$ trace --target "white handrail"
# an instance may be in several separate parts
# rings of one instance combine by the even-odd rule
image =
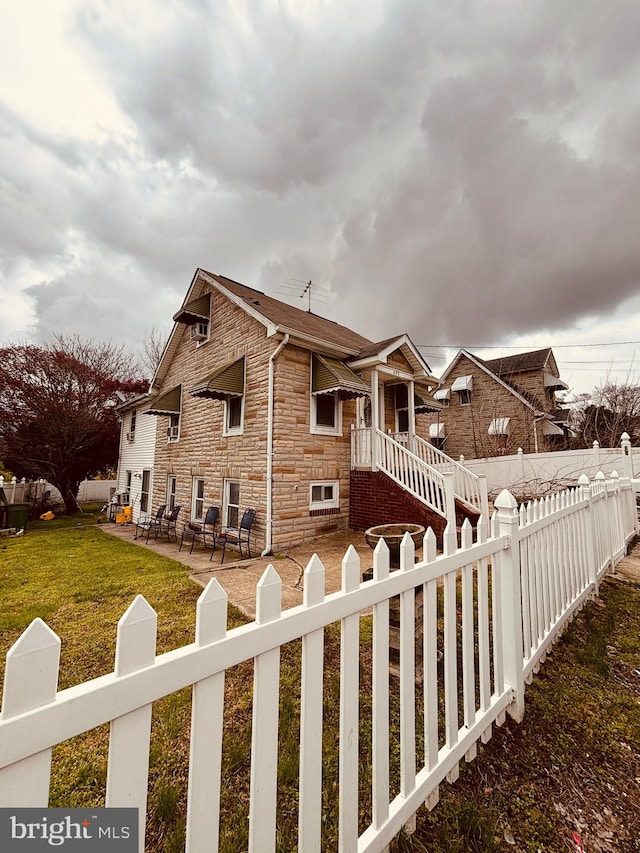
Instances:
[[[445,494],[444,475],[418,457],[397,441],[377,428],[376,433],[378,447],[377,454],[378,467],[410,493],[444,517],[447,517]]]

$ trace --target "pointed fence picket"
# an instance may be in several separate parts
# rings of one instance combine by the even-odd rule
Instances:
[[[256,622],[227,631],[227,597],[217,581],[211,581],[198,600],[195,643],[155,656],[156,614],[143,597],[138,595],[119,622],[114,672],[57,693],[60,640],[40,619],[34,620],[7,655],[0,729],[0,805],[47,806],[52,746],[108,722],[111,726],[106,804],[138,807],[140,814],[139,848],[143,851],[148,779],[151,709],[156,700],[187,687],[193,687],[186,835],[188,853],[219,849],[225,672],[247,660],[254,663],[248,850],[276,850],[281,647],[301,638],[298,837],[286,842],[289,848],[318,853],[322,843],[324,798],[331,795],[323,778],[324,687],[335,674],[325,672],[324,626],[340,623],[340,712],[338,746],[338,850],[362,853],[384,851],[401,828],[412,831],[419,806],[435,807],[442,780],[456,781],[460,761],[475,757],[478,741],[486,742],[507,713],[519,720],[524,712],[524,688],[576,610],[597,591],[602,575],[617,563],[637,529],[635,498],[627,479],[581,483],[577,489],[520,507],[507,491],[498,496],[491,520],[481,517],[474,532],[466,521],[458,538],[452,527],[444,532],[443,553],[437,554],[433,530],[424,536],[422,561],[416,562],[413,542],[407,534],[402,544],[400,570],[390,572],[388,550],[382,541],[373,553],[373,581],[360,583],[360,559],[352,545],[343,558],[341,591],[325,595],[325,568],[315,554],[305,569],[303,604],[281,611],[281,579],[270,565],[258,583]],[[372,613],[371,713],[360,703],[361,613]],[[389,601],[396,596],[400,603],[400,658],[398,680],[389,679]],[[370,727],[372,772],[361,770],[359,732]],[[419,663],[415,645],[417,592],[422,594],[423,642]],[[361,833],[361,791],[370,786],[369,824]],[[417,751],[416,723],[420,712],[424,720],[424,750]],[[399,701],[398,735],[390,724],[391,697]],[[439,696],[444,700],[444,724],[439,723]]]

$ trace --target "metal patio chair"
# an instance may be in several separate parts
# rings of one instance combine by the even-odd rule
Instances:
[[[251,558],[250,547],[250,536],[256,513],[256,509],[246,509],[243,513],[240,523],[237,528],[232,527],[223,529],[225,530],[216,537],[216,542],[222,546],[222,553],[221,564],[224,560],[226,547],[228,544],[239,549],[241,559],[243,556],[243,542],[246,546],[247,556]]]
[[[161,519],[160,523],[156,529],[155,535],[156,541],[159,536],[166,535],[169,543],[171,540],[171,534],[173,533],[177,542],[177,520],[183,505],[179,505],[174,507],[172,511]]]
[[[139,516],[134,529],[134,539],[136,539],[143,535],[146,530],[146,542],[148,542],[151,531],[157,531],[163,519],[166,508],[166,504],[164,504],[159,506],[154,516]],[[142,533],[138,533],[139,529]],[[155,537],[157,539],[157,532]]]
[[[204,519],[202,523],[190,521],[184,524],[181,539],[179,551],[181,550],[185,540],[190,540],[191,544],[189,554],[193,552],[194,545],[197,539],[206,547],[210,545],[211,549],[210,561],[212,559],[216,544],[216,538],[215,529],[219,514],[219,507],[213,506],[207,509]]]

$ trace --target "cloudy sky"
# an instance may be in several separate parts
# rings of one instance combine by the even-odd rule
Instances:
[[[0,0],[0,342],[47,339],[59,332],[111,340],[134,350],[154,326],[166,336],[197,266],[226,275],[298,305],[305,280],[313,280],[312,308],[376,340],[407,330],[438,376],[461,345],[488,357],[551,345],[572,391],[589,390],[609,377],[621,380],[640,378],[640,4],[633,0],[209,0]]]

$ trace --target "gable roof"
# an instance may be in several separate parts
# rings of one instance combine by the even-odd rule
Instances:
[[[482,360],[485,365],[496,375],[501,376],[537,370],[545,369],[552,354],[551,348],[545,348],[536,351],[526,352],[490,360]]]
[[[288,332],[290,336],[331,345],[346,355],[354,355],[371,344],[370,340],[346,327],[335,322],[280,301],[264,293],[221,275],[214,274],[201,270],[206,280],[236,297],[234,301],[258,319],[273,327],[273,333]]]
[[[356,359],[363,353],[386,360],[387,355],[394,350],[403,347],[414,370],[418,374],[415,379],[437,384],[438,380],[432,376],[429,366],[406,334],[377,343],[338,323],[280,301],[260,291],[223,276],[197,268],[181,307],[174,315],[174,326],[151,384],[151,393],[161,387],[182,334],[180,322],[192,322],[204,302],[201,298],[207,294],[207,285],[218,291],[265,327],[267,336],[289,334],[290,343],[308,348],[314,352],[344,360]]]
[[[445,383],[448,376],[461,358],[466,358],[486,373],[492,378],[508,390],[529,408],[533,410],[537,415],[548,414],[543,411],[539,402],[531,395],[519,388],[513,383],[493,371],[488,363],[466,350],[461,349],[446,369],[443,374],[440,381],[441,385]]]

